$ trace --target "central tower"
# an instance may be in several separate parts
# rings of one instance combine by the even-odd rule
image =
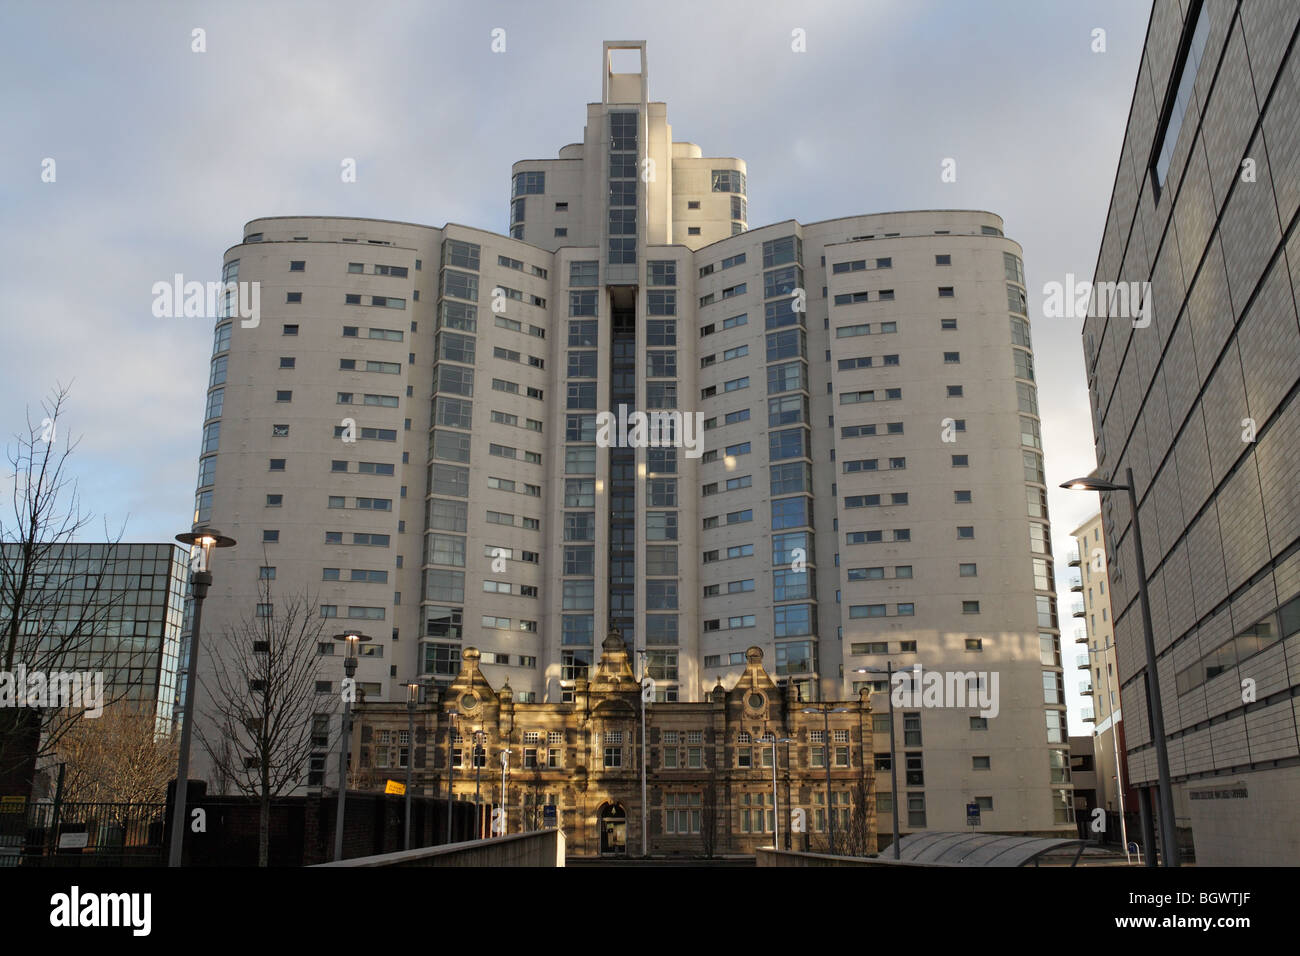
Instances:
[[[610,625],[619,626],[633,652],[645,651],[660,699],[676,699],[680,685],[697,677],[698,586],[693,559],[698,521],[694,500],[695,463],[673,448],[596,447],[596,412],[679,410],[695,389],[694,371],[678,362],[678,326],[678,296],[693,293],[690,262],[693,250],[745,231],[744,163],[734,159],[706,159],[695,144],[673,142],[664,104],[649,102],[645,41],[606,41],[602,50],[602,101],[589,104],[583,143],[565,146],[554,160],[524,160],[513,165],[511,237],[551,250],[561,261],[560,282],[567,280],[561,360],[564,429],[553,431],[552,507],[561,517],[556,550],[563,557],[549,575],[553,592],[561,595],[546,632],[558,636],[560,666],[547,681],[547,694],[570,699],[573,685],[595,662],[595,640]]]

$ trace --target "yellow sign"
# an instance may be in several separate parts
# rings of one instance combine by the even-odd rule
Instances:
[[[401,795],[405,794],[406,789],[405,785],[393,780],[387,780],[385,791],[386,794],[396,794]]]
[[[4,796],[0,798],[0,813],[13,813],[24,812],[27,798],[23,796]]]

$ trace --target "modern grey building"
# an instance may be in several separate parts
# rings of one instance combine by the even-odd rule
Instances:
[[[1296,732],[1300,685],[1300,509],[1295,480],[1300,470],[1300,339],[1296,303],[1300,248],[1295,219],[1300,202],[1300,54],[1295,45],[1300,6],[1285,2],[1159,2],[1152,12],[1095,275],[1097,282],[1148,282],[1149,315],[1132,319],[1112,303],[1084,321],[1083,336],[1100,474],[1123,483],[1126,467],[1134,472],[1153,615],[1157,663],[1180,843],[1191,843],[1201,864],[1294,863],[1300,853],[1300,743]],[[1129,505],[1122,495],[1101,495],[1129,767],[1134,785],[1150,791],[1157,778]]]
[[[471,227],[312,217],[255,219],[224,259],[227,278],[261,284],[262,317],[255,327],[228,311],[217,321],[195,516],[236,537],[240,546],[213,559],[216,582],[204,612],[214,634],[258,600],[259,580],[317,593],[320,613],[372,637],[357,678],[372,697],[394,701],[417,672],[449,683],[471,645],[494,687],[508,682],[517,702],[570,702],[611,623],[644,655],[656,701],[702,701],[718,680],[734,685],[755,645],[805,701],[848,699],[865,685],[875,689],[876,770],[889,771],[886,665],[919,665],[943,686],[903,705],[898,736],[904,827],[959,830],[976,802],[987,830],[1054,833],[1073,829],[1064,690],[1037,404],[1021,251],[991,212],[942,210],[885,213],[748,228],[746,164],[673,139],[664,104],[649,102],[643,43],[604,45],[602,101],[588,105],[583,141],[513,166],[509,237]],[[672,417],[672,429],[639,442],[632,412]],[[612,72],[612,50],[639,54],[640,72]],[[889,772],[879,772],[880,813],[888,809]]]

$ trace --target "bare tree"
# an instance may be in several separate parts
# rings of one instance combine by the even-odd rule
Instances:
[[[867,774],[862,773],[855,784],[851,797],[853,805],[849,825],[845,830],[842,851],[845,855],[858,856],[867,856],[877,852],[874,819],[875,815],[874,794],[870,779]]]
[[[226,632],[224,640],[213,642],[209,671],[200,682],[211,705],[204,711],[205,721],[196,724],[201,743],[219,775],[238,791],[260,801],[259,866],[268,866],[270,806],[273,800],[302,784],[312,745],[314,717],[334,711],[335,696],[321,697],[315,692],[320,660],[318,648],[326,621],[315,614],[315,597],[307,594],[293,596],[278,604],[273,601],[269,581],[263,581],[263,613],[247,617]]]
[[[108,587],[109,575],[115,572],[111,548],[122,538],[103,529],[105,546],[77,543],[93,519],[81,509],[77,483],[67,463],[80,442],[68,437],[64,420],[70,389],[59,384],[42,404],[43,418],[35,422],[29,409],[25,429],[9,449],[12,519],[0,519],[0,668],[16,685],[15,670],[48,675],[102,669],[107,657],[91,652],[91,637],[117,634],[112,612],[123,603],[125,591]],[[30,699],[0,709],[0,777],[14,773],[30,761],[49,757],[86,708],[78,706],[28,706]],[[148,652],[140,650],[138,660],[124,660],[120,644],[109,651],[114,669],[104,676],[105,706],[123,698],[130,692],[130,665],[140,668]]]
[[[526,779],[520,781],[523,819],[521,825],[525,831],[533,831],[541,829],[544,822],[543,785],[540,774],[535,772],[530,780]]]
[[[63,797],[67,802],[109,802],[129,804],[159,803],[165,800],[167,785],[176,772],[177,743],[172,735],[157,735],[153,713],[119,704],[106,710],[100,718],[81,720],[62,737],[57,750],[59,759],[66,764]]]

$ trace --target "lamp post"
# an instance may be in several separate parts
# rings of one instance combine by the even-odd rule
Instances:
[[[408,737],[407,771],[406,776],[405,803],[404,849],[410,850],[410,836],[411,808],[413,781],[413,760],[415,748],[414,717],[420,694],[420,683],[412,681],[407,683]]]
[[[804,714],[821,714],[824,719],[824,762],[826,774],[826,796],[828,827],[828,851],[834,856],[835,848],[834,809],[832,803],[831,778],[831,748],[829,724],[829,714],[834,713],[838,714],[848,712],[846,708],[838,707],[831,707],[823,704],[818,707],[810,707],[802,709]]]
[[[455,762],[453,758],[456,719],[459,715],[455,709],[451,709],[447,712],[448,722],[448,746],[447,753],[448,775],[446,838],[446,844],[450,844],[452,840],[453,796]]]
[[[486,753],[485,748],[481,748],[479,743],[480,737],[486,739],[486,732],[480,728],[476,728],[473,732],[473,744],[472,759],[475,771],[475,795],[476,827],[478,834],[478,838],[482,839],[482,818],[480,804],[480,772]],[[483,749],[483,758],[480,760],[480,749]]]
[[[782,738],[787,742],[785,747],[786,759],[786,767],[783,776],[783,780],[788,797],[791,795],[791,764],[789,742],[796,742],[791,738]],[[785,844],[784,849],[790,850],[792,842],[792,826],[786,829],[784,838]],[[789,799],[789,803],[791,808],[793,808],[793,799]]]
[[[509,755],[514,751],[510,748],[506,748],[501,751],[501,804],[503,812],[503,829],[500,835],[504,835],[508,830],[508,804],[506,786],[507,771],[509,762]]]
[[[641,677],[639,683],[641,687],[640,719],[641,725],[641,753],[640,757],[641,797],[640,815],[641,819],[641,855],[644,859],[648,855],[647,779],[647,743],[648,729],[646,721],[646,691],[649,685],[645,683],[648,677],[648,651],[641,647],[637,652],[641,667]]]
[[[774,832],[773,849],[780,849],[780,818],[779,807],[777,754],[776,743],[788,743],[795,742],[793,738],[785,737],[777,738],[774,732],[771,736],[772,764],[772,775],[774,818]]]
[[[1121,839],[1123,841],[1127,863],[1131,863],[1131,858],[1129,853],[1126,828],[1123,778],[1120,767],[1118,725],[1119,721],[1115,717],[1115,708],[1110,702],[1112,697],[1110,667],[1106,673],[1108,706],[1111,714],[1111,728],[1116,769],[1117,790],[1120,814]],[[1097,653],[1099,656],[1115,647],[1113,641],[1109,641],[1105,646],[1096,650],[1087,648],[1089,654]]]
[[[346,792],[347,788],[347,768],[350,746],[351,716],[351,702],[352,694],[348,692],[349,688],[345,686],[340,752],[338,801],[336,811],[334,853],[333,861],[342,860]],[[369,636],[351,632],[334,636],[334,639],[344,642],[346,649],[344,664],[346,679],[352,681],[356,673],[358,649],[360,644],[372,640]]]
[[[1072,490],[1090,490],[1099,492],[1126,491],[1129,499],[1146,657],[1145,677],[1153,740],[1157,761],[1159,809],[1164,852],[1162,862],[1165,867],[1179,866],[1171,783],[1156,655],[1135,485],[1132,469],[1126,468],[1126,485],[1091,477],[1079,478],[1063,483],[1060,487]],[[1148,847],[1147,866],[1155,866],[1154,858]]]
[[[214,548],[226,548],[236,545],[235,539],[223,535],[214,529],[195,525],[191,532],[175,535],[175,540],[191,547],[192,586],[194,601],[194,611],[190,638],[181,740],[179,751],[168,867],[181,867],[187,801],[188,768],[194,718],[193,714],[202,606],[213,580],[209,570],[211,553]]]
[[[885,670],[875,667],[866,667],[854,669],[856,673],[887,673],[887,681],[891,691],[889,695],[890,705],[889,709],[891,786],[892,790],[891,803],[893,831],[893,856],[898,861],[901,857],[899,823],[896,746],[892,692],[892,679],[894,672],[891,659]],[[900,669],[897,673],[915,672],[919,665],[911,665]]]

